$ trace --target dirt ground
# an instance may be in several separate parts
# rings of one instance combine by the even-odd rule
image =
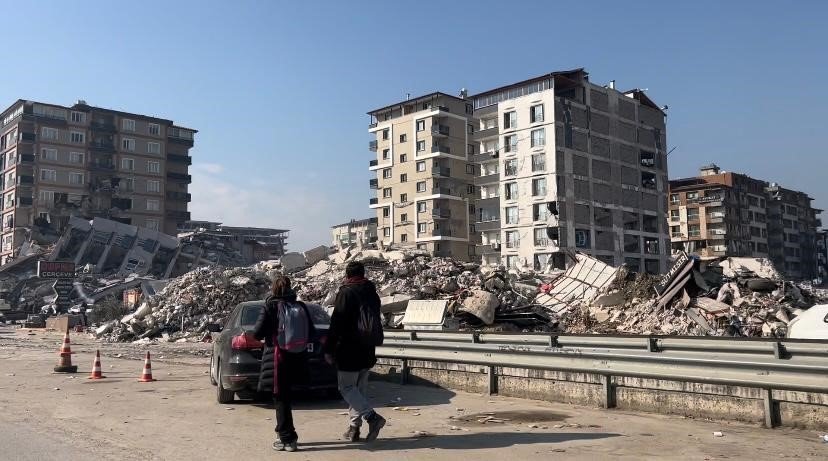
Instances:
[[[227,405],[216,404],[214,387],[208,381],[209,344],[110,344],[98,342],[84,334],[72,334],[73,363],[80,367],[75,375],[53,374],[62,335],[53,332],[17,330],[0,326],[0,446],[6,459],[108,459],[245,459],[269,457],[321,460],[371,459],[390,460],[436,460],[470,456],[496,460],[535,459],[689,459],[828,459],[828,447],[815,432],[786,429],[769,430],[745,425],[574,406],[379,382],[370,384],[371,398],[389,422],[378,441],[370,445],[346,443],[337,439],[347,425],[344,403],[308,395],[296,408],[295,417],[300,435],[300,453],[278,453],[271,451],[274,411],[266,404],[243,402]],[[138,383],[145,351],[152,351],[155,383]],[[96,347],[101,349],[104,380],[88,381]]]

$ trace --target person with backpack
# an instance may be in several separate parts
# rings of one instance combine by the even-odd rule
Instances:
[[[345,272],[346,280],[337,292],[327,338],[323,348],[326,361],[336,366],[338,373],[338,387],[343,398],[349,405],[349,426],[343,437],[347,440],[353,442],[359,441],[362,419],[368,423],[368,431],[364,440],[369,442],[376,439],[386,420],[373,409],[367,399],[367,383],[369,371],[377,362],[375,352],[375,347],[383,344],[383,334],[380,307],[381,303],[374,284],[365,278],[365,268],[361,262],[353,261],[347,264]]]
[[[278,276],[273,280],[271,296],[267,298],[265,307],[260,314],[252,333],[256,339],[265,341],[259,384],[259,391],[273,391],[276,416],[276,431],[279,438],[272,444],[275,450],[292,452],[297,450],[298,435],[295,429],[292,413],[292,387],[308,375],[308,363],[307,346],[316,334],[311,316],[306,305],[298,301],[289,278],[285,276]]]

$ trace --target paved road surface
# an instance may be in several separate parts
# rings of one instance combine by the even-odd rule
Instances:
[[[816,432],[786,429],[768,430],[749,426],[581,407],[502,397],[491,397],[424,387],[372,383],[370,393],[389,422],[378,441],[371,445],[345,443],[336,439],[347,425],[342,402],[311,398],[301,403],[295,415],[303,449],[300,454],[274,453],[269,447],[273,437],[273,410],[265,405],[250,403],[219,405],[205,372],[208,364],[204,345],[170,344],[148,346],[99,344],[82,335],[72,335],[74,360],[82,372],[75,375],[52,374],[61,334],[15,332],[0,328],[0,458],[28,460],[151,459],[180,460],[289,458],[315,460],[422,460],[465,459],[510,460],[551,459],[582,460],[603,459],[828,459],[828,444],[821,443]],[[141,356],[148,347],[153,353],[153,373],[159,382],[137,383],[142,366]],[[97,347],[101,347],[105,381],[86,380]],[[487,415],[505,420],[498,423],[481,423]],[[713,431],[723,431],[724,437],[713,437]]]

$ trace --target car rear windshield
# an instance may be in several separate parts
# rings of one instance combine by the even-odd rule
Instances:
[[[250,329],[254,327],[257,321],[261,311],[264,305],[251,305],[244,307],[240,317],[240,323],[241,327],[246,329]]]

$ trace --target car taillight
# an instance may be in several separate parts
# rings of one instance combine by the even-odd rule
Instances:
[[[262,342],[246,334],[241,334],[233,337],[231,342],[231,346],[233,350],[250,350],[261,349],[263,346]]]

